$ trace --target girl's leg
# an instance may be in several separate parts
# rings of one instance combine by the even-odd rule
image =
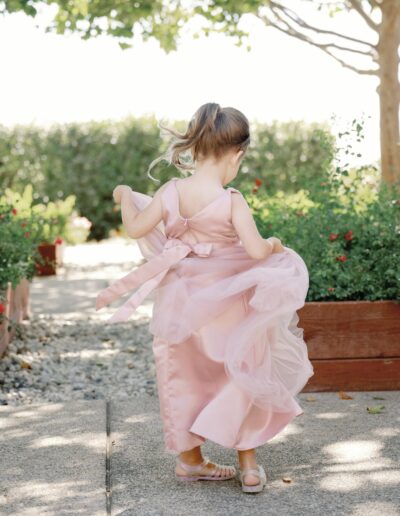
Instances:
[[[246,450],[237,450],[238,452],[239,465],[241,470],[249,468],[253,469],[257,469],[256,450],[254,449],[250,449]],[[244,480],[245,485],[257,485],[260,481],[259,477],[250,473],[245,475]]]

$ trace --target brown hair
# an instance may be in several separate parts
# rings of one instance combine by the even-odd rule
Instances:
[[[232,149],[245,151],[250,143],[250,135],[249,122],[243,113],[232,107],[221,108],[218,103],[207,103],[200,106],[190,121],[186,130],[183,134],[158,123],[159,128],[166,131],[166,133],[174,137],[165,153],[150,163],[147,174],[154,180],[150,173],[155,164],[164,159],[176,166],[179,170],[186,171],[193,170],[197,159],[212,156],[217,160],[227,152]],[[181,154],[191,152],[191,161],[184,163]]]

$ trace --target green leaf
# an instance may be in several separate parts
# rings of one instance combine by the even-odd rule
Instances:
[[[385,406],[380,404],[371,407],[367,407],[367,411],[372,414],[380,414],[385,407]]]

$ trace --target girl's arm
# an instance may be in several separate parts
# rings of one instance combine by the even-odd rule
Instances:
[[[114,201],[118,204],[121,203],[121,216],[123,225],[128,236],[135,239],[142,237],[154,228],[162,219],[162,206],[160,196],[160,194],[166,184],[164,184],[156,191],[151,202],[142,210],[138,210],[135,206],[132,199],[132,191],[130,187],[126,185],[119,185],[114,189],[113,194]]]
[[[260,235],[249,206],[243,195],[239,191],[239,195],[232,194],[232,223],[245,249],[251,258],[258,259],[264,259],[273,253],[285,251],[279,238],[273,237],[265,239]]]

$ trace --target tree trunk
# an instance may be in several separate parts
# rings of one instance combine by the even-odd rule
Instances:
[[[382,179],[385,183],[392,184],[396,182],[400,185],[400,157],[399,112],[400,86],[398,78],[398,67],[399,63],[398,50],[400,43],[400,3],[396,0],[386,0],[381,3],[382,17],[378,47],[380,84],[378,88],[380,103],[380,135]]]

